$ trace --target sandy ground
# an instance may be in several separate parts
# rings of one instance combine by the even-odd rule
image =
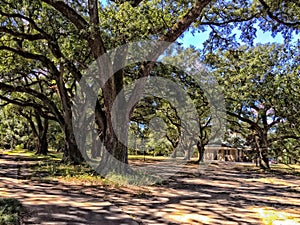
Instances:
[[[30,212],[30,216],[25,220],[25,224],[119,224],[227,224],[245,224],[290,225],[300,224],[300,183],[299,178],[291,175],[279,175],[260,173],[249,171],[241,171],[242,165],[231,163],[218,163],[203,167],[196,165],[185,165],[178,173],[170,175],[161,185],[140,187],[123,187],[115,188],[103,186],[92,186],[58,182],[45,182],[29,180],[30,172],[26,167],[30,161],[16,161],[14,157],[1,155],[0,160],[1,168],[0,173],[1,184],[0,191],[2,197],[15,197],[19,199],[26,205]],[[158,162],[150,161],[146,163],[156,169]],[[145,166],[144,162],[138,161],[130,162],[141,167]]]

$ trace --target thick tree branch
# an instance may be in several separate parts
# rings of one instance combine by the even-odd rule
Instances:
[[[227,110],[226,112],[227,114],[236,118],[244,122],[249,124],[249,125],[253,127],[257,130],[260,130],[261,129],[259,125],[247,118],[245,118],[240,115],[239,115]]]
[[[96,59],[105,53],[106,51],[103,40],[102,41],[99,25],[98,5],[98,0],[88,0],[89,13],[90,19],[91,32],[89,34],[89,43],[95,58]]]
[[[11,29],[7,28],[6,26],[2,26],[1,28],[0,26],[0,32],[6,33],[12,35],[12,36],[17,37],[28,40],[33,41],[44,39],[45,39],[44,35],[40,34],[28,34],[24,33],[16,32]]]
[[[22,93],[26,93],[30,95],[39,99],[47,105],[51,111],[55,116],[60,124],[64,125],[64,119],[63,117],[56,106],[56,104],[49,99],[43,94],[32,89],[22,86],[12,86],[7,84],[1,83],[0,84],[0,90],[11,92]]]
[[[28,115],[20,110],[19,113],[19,114],[25,118],[28,122],[30,124],[32,131],[37,138],[39,135],[35,125],[31,117],[31,115]]]
[[[47,111],[48,108],[44,106],[33,102],[23,101],[19,99],[14,99],[8,98],[2,95],[0,95],[0,99],[4,100],[5,101],[9,104],[18,105],[16,106],[25,107],[30,107],[38,112],[41,116],[50,120],[57,121],[58,123],[58,119],[55,117],[50,115],[46,112],[42,111],[45,110]]]
[[[300,25],[300,21],[292,22],[288,22],[284,21],[277,16],[272,13],[271,10],[270,6],[263,0],[259,0],[259,1],[262,5],[266,11],[268,16],[273,20],[274,20],[279,23],[284,25],[293,27],[294,26],[298,26]]]
[[[38,60],[38,61],[42,62],[42,63],[45,67],[50,69],[53,74],[59,74],[59,72],[54,63],[45,56],[44,55],[29,53],[31,52],[22,51],[24,50],[12,48],[8,46],[0,46],[0,50],[4,50],[12,52],[21,56],[28,59]]]
[[[139,74],[139,78],[147,77],[154,66],[156,64],[154,63],[165,50],[166,49],[182,35],[185,30],[189,28],[192,23],[200,16],[203,10],[212,0],[197,0],[193,6],[188,12],[185,16],[176,23],[173,26],[168,32],[159,39],[162,42],[158,42],[158,43],[149,54],[148,57],[149,61],[142,64]],[[135,105],[134,102],[137,102],[140,97],[142,92],[144,88],[145,82],[138,82],[133,91],[130,97],[128,105]],[[131,109],[127,109],[127,110],[131,116],[134,108],[134,107]]]
[[[254,14],[249,17],[245,18],[236,18],[230,19],[220,22],[209,21],[201,22],[200,26],[201,25],[205,25],[220,26],[220,27],[224,26],[228,26],[228,24],[233,23],[240,23],[244,22],[249,21],[255,18],[260,14],[258,13]],[[206,19],[208,20],[207,17]]]
[[[184,31],[188,28],[189,28],[192,23],[200,16],[205,6],[211,2],[211,0],[197,0],[194,5],[185,16],[181,19],[168,31],[166,35],[165,35],[160,39],[163,41],[169,42],[173,42],[177,40],[179,36],[181,36]]]
[[[60,12],[63,16],[73,23],[79,30],[84,30],[88,28],[88,24],[84,18],[76,12],[76,11],[63,1],[55,0],[41,0],[44,2],[50,5]]]
[[[74,24],[76,28],[80,31],[84,31],[86,33],[86,37],[89,43],[89,45],[93,53],[95,60],[106,52],[103,40],[102,40],[99,28],[98,4],[98,0],[89,0],[88,3],[90,20],[90,24],[79,14],[72,8],[67,4],[62,1],[52,0],[41,0],[44,2],[50,5],[56,9],[58,11],[73,24]],[[88,30],[89,28],[93,29],[89,32]]]
[[[14,13],[9,13],[3,12],[1,9],[0,11],[0,15],[10,18],[18,18],[26,21],[29,22],[32,27],[33,28],[37,31],[41,33],[45,37],[49,36],[44,30],[37,26],[37,25],[33,19],[20,14]]]

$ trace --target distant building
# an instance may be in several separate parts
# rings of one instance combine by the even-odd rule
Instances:
[[[243,161],[243,150],[232,147],[227,144],[222,143],[221,145],[209,145],[205,146],[204,158],[202,159],[205,161],[210,161],[215,160],[224,161],[239,162]]]

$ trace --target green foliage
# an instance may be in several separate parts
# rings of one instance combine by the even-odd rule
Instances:
[[[208,54],[206,57],[207,62],[211,65],[212,72],[215,74],[223,88],[225,93],[231,132],[236,132],[248,142],[244,144],[255,148],[259,146],[270,150],[269,154],[277,157],[283,154],[285,148],[289,148],[288,152],[294,152],[293,156],[300,157],[296,145],[288,145],[284,142],[293,143],[292,139],[299,140],[299,128],[293,124],[298,124],[299,112],[294,110],[299,107],[299,52],[297,52],[297,43],[291,45],[287,49],[285,45],[274,44],[260,45],[250,48],[245,46],[227,51],[220,51],[215,54]]]
[[[20,224],[21,219],[23,214],[25,213],[25,209],[21,202],[19,200],[12,198],[1,198],[0,201],[0,224],[3,225],[11,225]]]
[[[7,106],[1,108],[0,113],[0,130],[1,142],[0,144],[1,148],[7,148],[13,149],[17,147],[20,148],[27,148],[33,142],[33,138],[31,130],[27,123],[23,118],[19,117],[19,116],[15,107],[11,105],[5,105]]]
[[[34,160],[38,160],[45,161],[49,160],[60,161],[62,158],[62,154],[61,152],[51,151],[50,149],[49,154],[45,155],[36,155],[35,152],[27,150],[28,149],[14,149],[12,150],[2,151],[3,154],[18,156],[23,157]]]
[[[18,145],[14,148],[18,151],[25,149],[24,148],[24,144],[20,144]]]

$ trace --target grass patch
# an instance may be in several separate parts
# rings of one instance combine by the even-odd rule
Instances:
[[[169,157],[163,156],[154,156],[156,157],[149,155],[128,155],[128,159],[131,160],[145,160],[143,159],[153,161],[159,161],[167,159]]]
[[[53,180],[57,180],[63,182],[79,185],[88,185],[92,186],[96,185],[111,186],[115,187],[130,186],[144,186],[156,184],[160,183],[161,181],[158,177],[152,176],[144,172],[140,171],[135,171],[131,174],[122,175],[114,173],[110,173],[104,178],[97,174],[90,166],[86,164],[80,165],[73,165],[63,164],[56,162],[41,162],[33,168],[34,176],[40,179]]]
[[[15,149],[13,150],[1,150],[1,152],[2,154],[14,156],[18,157],[31,159],[34,161],[39,159],[42,160],[46,160],[48,159],[55,160],[57,161],[62,159],[62,153],[51,150],[50,149],[47,155],[37,155],[36,156],[35,151],[31,151],[23,149]]]
[[[300,176],[300,165],[294,165],[278,164],[272,164],[271,167],[272,172],[274,173],[283,174],[287,174],[291,175]]]
[[[0,225],[16,225],[21,224],[22,218],[25,212],[25,209],[21,202],[19,200],[11,198],[0,198]]]
[[[60,162],[54,161],[40,161],[40,162],[32,167],[32,169],[34,176],[42,178],[43,177],[65,177],[86,176],[93,176],[95,175],[95,171],[90,168],[88,164],[77,165],[65,164]]]
[[[105,179],[100,176],[94,175],[90,175],[86,174],[84,175],[77,175],[65,177],[61,176],[56,178],[55,179],[63,183],[66,183],[74,185],[95,186],[100,186],[98,185],[104,186],[109,185],[105,180]]]
[[[28,157],[32,157],[34,156],[34,152],[29,151],[21,149],[15,149],[13,150],[2,150],[2,153],[6,155],[17,156]]]
[[[127,186],[147,186],[161,183],[162,181],[161,179],[155,176],[150,175],[145,172],[137,170],[138,171],[135,171],[131,174],[119,175],[121,174],[110,173],[106,176],[105,180],[107,183],[116,187]]]
[[[271,164],[270,167],[271,170],[264,170],[258,167],[254,164],[244,164],[242,165],[238,165],[234,166],[234,168],[242,172],[261,173],[265,173],[277,175],[289,175],[300,176],[300,165],[295,165],[277,164]]]
[[[32,168],[33,175],[32,179],[45,180],[52,180],[74,185],[94,186],[105,185],[103,186],[109,185],[105,180],[92,169],[88,164],[76,165],[66,164],[54,161],[47,161],[45,162],[40,162],[33,167]]]
[[[6,155],[15,156],[17,160],[24,160],[33,161],[37,162],[29,166],[31,170],[32,174],[31,179],[46,180],[56,180],[65,181],[71,183],[87,185],[85,184],[94,185],[102,183],[103,179],[99,176],[96,173],[88,164],[76,165],[66,164],[60,162],[62,158],[62,153],[58,153],[55,151],[49,151],[48,155],[35,155],[35,152],[22,149],[13,150],[1,151],[1,153]]]
[[[60,162],[62,156],[61,153],[51,152],[51,150],[47,156],[39,155],[35,155],[35,152],[33,152],[17,149],[19,150],[5,151],[1,153],[9,155],[17,157],[15,158],[22,160],[23,158],[37,162],[30,166],[32,174],[31,179],[44,180],[53,180],[70,183],[78,185],[99,185],[119,187],[124,186],[143,186],[157,184],[162,183],[158,177],[152,176],[144,172],[140,171],[134,171],[133,174],[123,175],[112,173],[108,174],[105,179],[99,175],[86,163],[79,165],[66,164]],[[161,161],[167,159],[167,157],[161,156],[154,157],[152,156],[146,156],[146,159],[152,161]],[[129,156],[129,159],[134,160],[138,160],[142,161],[145,156]]]

